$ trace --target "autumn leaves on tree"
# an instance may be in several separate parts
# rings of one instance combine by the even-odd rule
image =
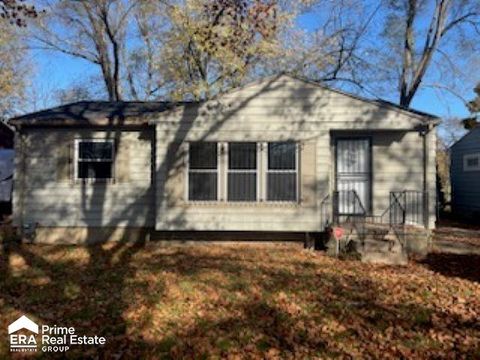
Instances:
[[[469,82],[469,70],[474,62],[473,55],[480,50],[477,39],[480,29],[480,2],[473,0],[385,0],[380,2],[312,0],[293,1],[281,0],[106,0],[75,1],[63,0],[40,2],[17,0],[0,0],[1,27],[22,28],[22,38],[1,39],[20,49],[31,48],[41,52],[62,53],[90,64],[97,74],[82,78],[81,84],[72,84],[72,94],[94,94],[110,100],[159,100],[205,99],[239,84],[261,76],[285,71],[350,91],[394,101],[408,108],[420,90],[429,88],[446,96],[465,99],[472,86]],[[309,18],[308,31],[299,25],[305,15]],[[3,52],[0,57],[12,56]]]

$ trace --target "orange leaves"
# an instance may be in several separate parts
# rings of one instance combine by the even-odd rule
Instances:
[[[107,345],[101,352],[107,358],[120,354],[124,358],[228,358],[232,359],[255,358],[281,359],[286,358],[371,358],[381,356],[386,359],[405,358],[478,358],[480,345],[480,283],[465,279],[444,276],[428,269],[425,265],[412,262],[406,269],[368,265],[352,261],[340,261],[315,253],[305,252],[295,246],[192,246],[163,248],[151,242],[148,247],[140,248],[106,246],[102,248],[24,246],[10,252],[9,270],[0,281],[0,337],[5,335],[6,324],[21,312],[36,314],[49,323],[67,323],[108,338]],[[48,275],[49,282],[30,281]],[[72,349],[74,355],[81,356],[81,349]]]

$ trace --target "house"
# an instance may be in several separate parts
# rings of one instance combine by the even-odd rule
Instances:
[[[0,219],[7,215],[11,214],[11,201],[12,189],[13,167],[13,161],[14,153],[13,148],[14,132],[4,121],[0,121]]]
[[[354,217],[362,217],[370,222],[398,223],[431,230],[435,223],[435,143],[437,118],[428,114],[404,109],[387,102],[365,99],[282,74],[257,81],[202,103],[188,102],[173,104],[158,102],[80,102],[15,118],[10,121],[17,128],[14,220],[26,231],[32,231],[37,242],[70,242],[101,241],[126,237],[132,239],[160,231],[188,231],[323,232],[329,224],[343,222]],[[419,246],[426,247],[426,237]]]
[[[451,146],[450,152],[451,164],[450,171],[451,175],[452,197],[452,213],[467,217],[480,214],[480,126],[476,125],[467,134]]]

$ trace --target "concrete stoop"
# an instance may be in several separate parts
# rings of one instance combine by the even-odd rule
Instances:
[[[369,263],[389,265],[400,266],[404,266],[408,264],[408,257],[405,251],[397,252],[373,251],[367,251],[362,253],[361,254],[361,261],[365,263]]]
[[[350,246],[346,247],[346,252],[355,253],[360,260],[365,263],[383,264],[386,265],[403,266],[408,264],[408,255],[395,232],[389,226],[380,224],[366,224],[364,231],[364,235],[360,237],[356,230],[351,229],[347,236]]]

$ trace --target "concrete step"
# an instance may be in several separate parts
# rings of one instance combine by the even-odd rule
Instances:
[[[404,266],[408,264],[408,258],[407,254],[403,251],[398,253],[378,251],[370,251],[366,252],[361,252],[361,261],[365,263],[383,264],[388,265],[400,266]]]
[[[363,243],[363,251],[367,252],[372,251],[393,252],[398,253],[402,251],[402,247],[400,243],[398,241],[394,242],[382,240],[378,240],[366,239]]]

